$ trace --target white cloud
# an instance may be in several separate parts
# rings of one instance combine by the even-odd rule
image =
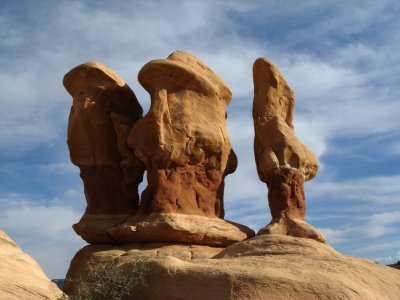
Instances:
[[[387,212],[376,214],[370,215],[368,222],[363,226],[362,231],[367,235],[374,238],[382,236],[391,233],[395,232],[399,232],[400,218],[400,211],[390,211],[392,212]],[[388,226],[392,224],[392,227]]]
[[[357,249],[354,251],[358,253],[362,252],[366,252],[365,253],[369,252],[373,252],[383,250],[391,249],[395,249],[400,247],[400,241],[393,241],[389,242],[378,242],[380,243],[373,242],[369,245],[361,248],[362,249]]]
[[[339,243],[344,242],[346,241],[345,234],[346,233],[345,230],[340,229],[324,228],[318,228],[325,236],[327,238],[327,242],[330,244],[335,244]]]
[[[383,264],[387,265],[390,264],[394,264],[400,261],[400,251],[396,253],[398,254],[392,255],[391,255],[384,257],[378,257],[373,260]]]
[[[61,173],[59,174],[72,173],[79,174],[79,168],[71,163],[72,162],[59,162],[55,163],[39,165],[39,170],[49,173]]]
[[[394,204],[400,203],[400,185],[398,184],[400,181],[400,176],[383,176],[355,179],[351,179],[344,181],[318,181],[318,183],[313,183],[312,186],[309,190],[313,197],[317,198],[321,198],[329,197],[330,199],[334,199],[342,203],[349,200],[361,203],[364,202],[377,205]]]
[[[24,198],[20,195],[16,194],[12,194],[0,197],[0,228],[6,232],[22,249],[33,257],[41,266],[45,271],[49,278],[64,278],[70,261],[75,252],[85,245],[85,242],[78,237],[71,228],[72,224],[76,223],[80,219],[82,212],[75,211],[66,203],[59,200],[44,203],[36,202]]]

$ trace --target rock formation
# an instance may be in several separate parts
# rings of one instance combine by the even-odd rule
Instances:
[[[67,299],[67,296],[53,283],[48,279],[40,267],[28,254],[24,253],[6,233],[0,230],[0,299]]]
[[[190,247],[190,246],[167,244],[135,244],[120,246],[87,246],[77,253],[72,262],[64,288],[68,294],[74,294],[80,284],[71,280],[87,273],[96,271],[108,262],[115,261],[122,266],[141,257],[147,257],[147,264],[146,285],[132,291],[131,299],[174,299],[178,300],[189,299],[199,300],[224,299],[301,299],[330,299],[334,300],[345,299],[398,299],[400,292],[400,272],[395,269],[363,259],[342,255],[329,246],[311,239],[298,238],[284,235],[260,235],[245,241],[239,242],[224,249],[201,246]]]
[[[90,243],[112,242],[113,241],[107,233],[107,229],[119,224],[136,211],[139,202],[138,191],[138,186],[142,179],[144,171],[144,166],[134,155],[127,145],[126,139],[132,126],[142,115],[142,109],[133,92],[117,74],[100,63],[94,62],[88,62],[75,67],[65,75],[63,82],[64,86],[74,99],[69,118],[68,131],[68,144],[70,152],[71,161],[80,168],[87,202],[87,207],[85,213],[79,223],[74,225],[75,231]]]
[[[128,143],[134,150],[136,156],[145,163],[147,170],[148,185],[142,197],[139,210],[141,214],[162,213],[178,213],[222,218],[224,214],[223,205],[224,177],[235,171],[237,164],[236,157],[232,149],[226,128],[226,109],[231,99],[231,91],[221,79],[201,61],[187,53],[178,51],[171,54],[167,59],[153,60],[146,64],[140,71],[138,77],[140,83],[151,95],[151,108],[145,117],[138,121],[129,135]]]
[[[296,137],[293,124],[293,113],[295,101],[293,92],[275,65],[265,58],[260,58],[255,61],[253,68],[254,92],[253,111],[254,127],[255,131],[254,148],[257,169],[260,180],[266,183],[268,187],[268,199],[272,220],[266,227],[260,230],[259,234],[275,233],[301,237],[309,237],[325,243],[323,235],[316,229],[304,221],[306,207],[304,191],[304,182],[310,180],[318,173],[318,161],[314,154]]]
[[[84,64],[68,72],[63,83],[74,98],[69,124],[68,139],[72,162],[80,167],[88,204],[83,220],[73,227],[87,242],[104,244],[86,246],[77,253],[71,263],[63,289],[70,295],[76,295],[82,285],[87,274],[97,274],[109,264],[124,271],[128,264],[140,260],[147,266],[146,285],[132,289],[131,299],[334,299],[397,299],[400,294],[400,273],[396,270],[367,260],[342,255],[324,243],[325,239],[316,229],[304,221],[305,211],[304,182],[315,177],[319,164],[312,152],[297,139],[293,125],[294,95],[277,68],[266,59],[258,59],[254,65],[254,97],[253,112],[255,131],[254,148],[259,178],[269,186],[268,198],[273,220],[256,235],[247,227],[224,220],[223,196],[225,176],[235,170],[237,162],[226,131],[226,109],[231,97],[231,92],[221,79],[203,63],[190,54],[179,51],[171,54],[167,59],[153,60],[144,66],[138,76],[140,82],[151,95],[151,107],[145,117],[141,118],[141,109],[133,93],[117,75],[97,62]],[[146,168],[148,185],[139,200],[136,190]]]
[[[74,224],[75,231],[90,243],[111,243],[148,241],[189,243],[208,245],[228,245],[255,235],[252,230],[244,226],[223,220],[224,212],[223,203],[224,177],[236,170],[237,160],[230,143],[226,128],[226,108],[231,99],[231,91],[221,79],[201,61],[187,53],[179,51],[173,53],[166,59],[154,60],[146,64],[139,73],[138,80],[151,95],[151,106],[149,112],[142,118],[142,109],[132,91],[118,75],[100,63],[90,62],[77,66],[64,76],[64,86],[73,97],[73,101],[68,128],[68,143],[72,162],[80,168],[88,204],[84,215],[78,224]],[[139,202],[138,187],[147,168],[147,186]]]
[[[146,165],[148,186],[142,194],[138,212],[123,224],[107,231],[114,239],[125,242],[152,241],[179,242],[212,245],[227,245],[254,235],[247,227],[222,220],[224,213],[223,203],[224,177],[235,171],[237,164],[236,156],[232,149],[226,128],[226,108],[231,99],[231,91],[221,79],[208,67],[194,56],[180,50],[171,54],[168,58],[150,61],[140,71],[138,77],[140,84],[151,94],[151,106],[149,112],[135,124],[128,138],[128,143],[138,158]]]

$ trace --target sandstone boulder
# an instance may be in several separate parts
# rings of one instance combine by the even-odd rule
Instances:
[[[52,299],[67,299],[67,296],[53,283],[48,279],[40,267],[28,254],[24,253],[6,233],[0,230],[0,299]]]
[[[149,215],[137,215],[129,218],[128,221],[107,231],[112,238],[121,242],[129,243],[130,242],[175,242],[201,245],[222,246],[227,246],[254,236],[254,231],[243,225],[217,218],[212,218],[203,216],[169,213],[165,213],[157,214],[156,213]]]
[[[293,92],[276,66],[270,61],[264,58],[260,58],[255,61],[253,68],[254,92],[253,111],[254,127],[255,131],[254,148],[257,169],[260,180],[266,183],[269,189],[268,200],[272,218],[271,223],[261,230],[258,234],[266,234],[270,233],[285,234],[312,238],[325,243],[323,235],[312,226],[304,222],[306,207],[304,191],[304,182],[313,178],[317,174],[318,162],[315,156],[296,136],[293,124],[293,113],[295,101]]]
[[[66,292],[72,295],[79,286],[72,280],[87,272],[95,271],[108,261],[115,261],[122,265],[135,260],[146,255],[148,271],[145,278],[147,285],[134,290],[131,299],[188,299],[200,300],[223,299],[335,299],[397,299],[400,294],[400,271],[365,259],[342,255],[329,246],[311,239],[272,234],[257,236],[248,240],[234,244],[224,249],[200,246],[161,244],[135,244],[120,246],[86,246],[74,258],[67,276]]]
[[[137,260],[145,260],[148,265],[154,259],[159,259],[163,260],[169,257],[177,258],[183,261],[187,261],[210,258],[221,252],[225,248],[198,245],[194,245],[174,243],[129,243],[131,244],[111,245],[92,245],[84,247],[74,256],[67,274],[63,289],[68,295],[75,295],[78,289],[80,284],[85,284],[79,279],[84,279],[89,274],[97,271],[110,262],[115,261],[123,267],[123,265]],[[146,278],[149,276],[146,273]]]
[[[64,76],[63,83],[66,89],[73,97],[73,101],[68,126],[68,144],[72,162],[80,168],[87,202],[87,207],[84,215],[78,224],[74,224],[75,231],[90,243],[113,242],[106,233],[106,229],[122,222],[130,215],[136,211],[139,202],[138,191],[138,186],[142,179],[144,171],[144,166],[134,155],[132,150],[128,146],[126,140],[131,128],[142,115],[142,109],[133,92],[120,76],[102,64],[95,62],[88,62],[75,67]]]

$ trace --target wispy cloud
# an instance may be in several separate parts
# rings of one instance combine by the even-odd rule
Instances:
[[[66,269],[75,252],[85,244],[73,231],[71,226],[79,220],[82,212],[76,211],[65,202],[57,199],[42,202],[32,201],[17,194],[8,194],[0,197],[0,228],[13,238],[22,249],[30,254],[42,267],[50,278],[64,278]]]
[[[368,221],[365,225],[361,230],[367,235],[373,238],[379,237],[389,233],[397,232],[400,233],[400,211],[392,211],[378,214],[374,214],[370,216]]]
[[[339,243],[344,242],[346,241],[345,234],[345,230],[328,228],[319,228],[319,229],[325,236],[329,244],[335,244]]]
[[[323,198],[324,196],[328,196],[336,201],[340,201],[340,205],[344,205],[346,201],[352,201],[362,203],[368,203],[368,205],[374,205],[396,204],[400,203],[400,176],[394,175],[396,176],[385,176],[350,179],[343,181],[319,181],[311,186],[310,193],[312,193],[312,197],[319,198]]]

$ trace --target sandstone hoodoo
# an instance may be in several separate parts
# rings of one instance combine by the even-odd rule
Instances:
[[[293,114],[295,102],[294,94],[278,69],[272,62],[264,58],[258,58],[253,65],[254,95],[253,108],[254,129],[255,131],[254,148],[257,169],[260,180],[266,183],[268,187],[268,199],[272,220],[267,226],[260,230],[258,234],[285,234],[298,237],[308,237],[325,243],[325,237],[315,228],[304,221],[306,207],[304,191],[304,182],[316,177],[318,169],[318,161],[316,157],[296,136],[293,124]]]
[[[65,76],[64,83],[74,100],[70,118],[68,140],[72,162],[80,167],[88,206],[83,218],[73,229],[92,244],[78,251],[71,263],[63,289],[70,295],[83,296],[82,291],[99,292],[99,286],[114,293],[124,278],[137,278],[133,275],[125,276],[128,269],[142,279],[132,286],[127,280],[124,287],[131,299],[182,299],[399,299],[400,292],[400,271],[367,260],[342,255],[326,244],[324,236],[315,228],[304,221],[306,210],[303,184],[317,175],[318,165],[316,156],[296,137],[293,124],[294,94],[277,68],[268,59],[260,58],[254,63],[254,94],[253,111],[255,134],[254,147],[257,169],[260,179],[267,184],[272,221],[254,237],[254,232],[245,226],[224,220],[224,204],[223,197],[225,176],[235,171],[237,163],[226,129],[226,110],[231,98],[230,89],[209,67],[192,55],[178,50],[165,59],[149,61],[139,72],[138,80],[151,96],[151,105],[148,113],[141,119],[142,111],[133,93],[117,75],[99,63],[89,63],[76,67]],[[147,170],[147,186],[139,199],[137,192],[144,170]],[[106,271],[111,266],[112,279]]]
[[[173,53],[166,59],[153,60],[146,64],[140,71],[138,77],[140,84],[150,93],[152,101],[150,111],[133,128],[128,138],[128,142],[138,158],[146,164],[147,170],[148,185],[142,197],[139,210],[141,214],[160,213],[176,213],[197,215],[211,217],[224,217],[223,203],[224,181],[225,176],[235,171],[237,165],[237,161],[230,142],[226,127],[226,110],[231,98],[231,92],[227,85],[209,68],[202,62],[195,57],[185,52],[178,51]]]
[[[135,212],[139,204],[138,185],[142,180],[145,166],[134,156],[133,152],[127,145],[126,139],[132,126],[142,115],[142,109],[133,92],[120,76],[102,64],[95,62],[88,62],[75,67],[65,75],[63,82],[64,86],[74,99],[69,118],[68,131],[68,144],[70,152],[71,161],[80,168],[87,202],[87,208],[79,223],[74,225],[75,231],[90,243],[100,243],[113,241],[107,233],[107,229],[123,222],[127,217]]]
[[[151,95],[151,106],[149,112],[135,124],[128,138],[128,143],[138,158],[146,165],[148,186],[142,194],[138,213],[123,224],[109,231],[114,238],[125,242],[134,241],[169,241],[213,245],[227,245],[247,238],[253,235],[253,231],[244,226],[223,220],[224,212],[223,196],[224,190],[224,177],[235,171],[237,164],[236,156],[231,146],[226,127],[226,109],[231,99],[231,92],[227,85],[206,65],[197,58],[186,52],[176,51],[165,59],[152,60],[139,71],[138,80]]]
[[[255,235],[252,230],[242,225],[223,220],[224,214],[223,194],[225,176],[235,171],[237,163],[226,129],[226,109],[231,99],[231,91],[223,81],[200,60],[188,53],[178,51],[171,54],[168,58],[150,61],[139,72],[138,80],[151,95],[151,106],[149,111],[142,119],[142,109],[133,92],[117,74],[100,63],[90,62],[77,66],[64,76],[64,85],[74,99],[68,126],[68,143],[72,162],[80,168],[87,201],[87,208],[80,222],[74,225],[75,231],[90,243],[153,242],[178,242],[209,245],[228,245]],[[139,201],[138,186],[142,179],[144,170],[147,170],[147,185]]]

